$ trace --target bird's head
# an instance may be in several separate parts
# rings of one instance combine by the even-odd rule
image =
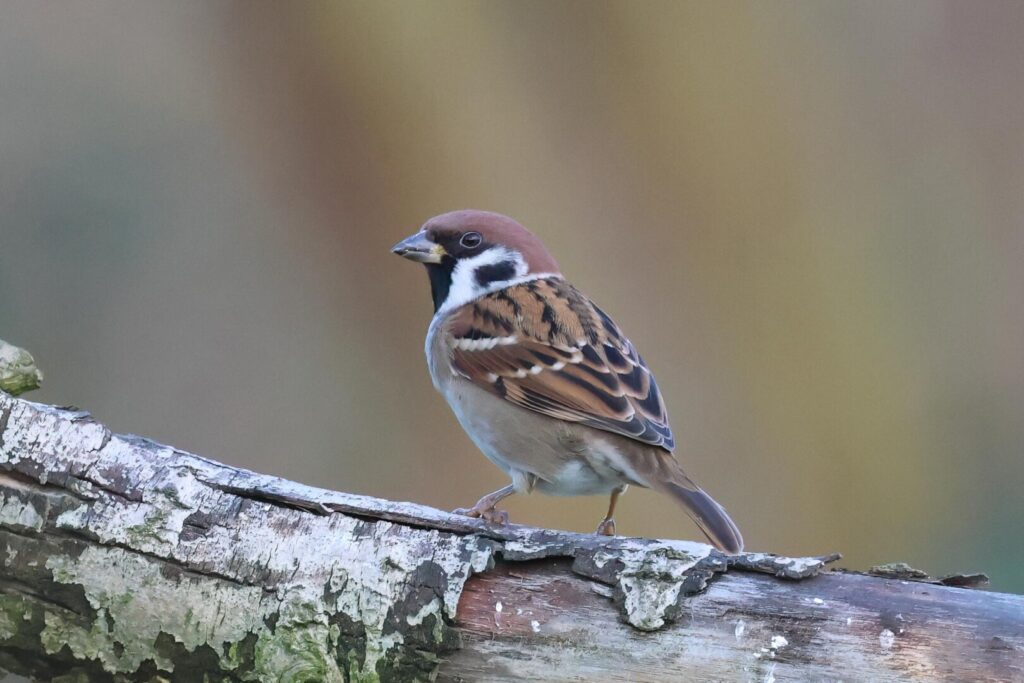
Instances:
[[[392,247],[393,253],[426,266],[430,280],[435,311],[450,310],[489,293],[517,283],[539,278],[560,275],[557,263],[537,237],[511,218],[496,213],[474,210],[461,210],[440,215],[428,220],[419,231]]]

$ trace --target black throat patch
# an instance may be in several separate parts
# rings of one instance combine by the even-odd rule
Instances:
[[[449,257],[445,257],[440,264],[426,264],[426,267],[431,287],[431,292],[435,313],[439,309],[446,299],[451,286],[452,276],[456,263],[455,259]]]
[[[516,265],[514,261],[506,260],[493,264],[481,266],[475,269],[474,276],[476,283],[481,287],[485,287],[494,282],[507,281],[515,277],[516,273]]]

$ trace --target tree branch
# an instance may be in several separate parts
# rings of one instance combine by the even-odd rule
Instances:
[[[822,570],[827,558],[788,558],[752,553],[731,558],[699,543],[594,536],[514,526],[499,528],[431,508],[318,489],[234,468],[137,437],[112,434],[88,415],[0,395],[0,667],[46,680],[89,681],[450,681],[907,680],[1021,680],[1024,676],[1024,598],[924,583]]]

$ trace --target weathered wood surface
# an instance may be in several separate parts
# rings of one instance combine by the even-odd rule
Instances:
[[[513,526],[502,529],[426,507],[318,489],[233,468],[136,437],[114,435],[85,414],[0,396],[0,668],[54,681],[522,681],[767,681],[1024,680],[1024,597],[822,570],[824,558],[781,558],[757,553],[728,558],[699,543],[606,538]]]

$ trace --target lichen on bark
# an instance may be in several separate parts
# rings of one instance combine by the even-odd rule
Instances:
[[[150,667],[173,673],[181,656],[201,654],[238,680],[295,681],[379,680],[393,670],[430,671],[438,656],[455,645],[450,627],[464,580],[487,567],[494,549],[491,540],[335,514],[321,515],[232,494],[211,483],[223,475],[222,466],[141,439],[112,435],[83,414],[5,399],[0,404],[8,425],[0,436],[0,529],[10,536],[6,549],[9,561],[0,578],[7,585],[47,585],[82,596],[76,611],[42,604],[42,627],[36,636],[42,653],[93,663],[109,674],[131,675]],[[23,602],[8,600],[0,617],[0,636],[13,636]]]
[[[39,387],[43,379],[42,373],[37,367],[31,354],[25,350],[0,340],[0,391],[16,396]]]
[[[432,681],[440,663],[460,645],[455,613],[467,579],[501,561],[525,561],[553,557],[570,558],[573,573],[608,589],[627,624],[644,631],[661,629],[678,618],[686,597],[702,590],[710,577],[745,557],[729,558],[701,543],[601,537],[518,527],[498,527],[425,507],[327,491],[236,469],[140,438],[112,434],[86,414],[0,396],[0,548],[5,554],[0,573],[0,665],[32,672],[44,660],[51,677],[81,675],[87,680],[250,681]],[[750,556],[747,569],[811,574],[825,565],[822,559],[776,561],[775,556]]]

